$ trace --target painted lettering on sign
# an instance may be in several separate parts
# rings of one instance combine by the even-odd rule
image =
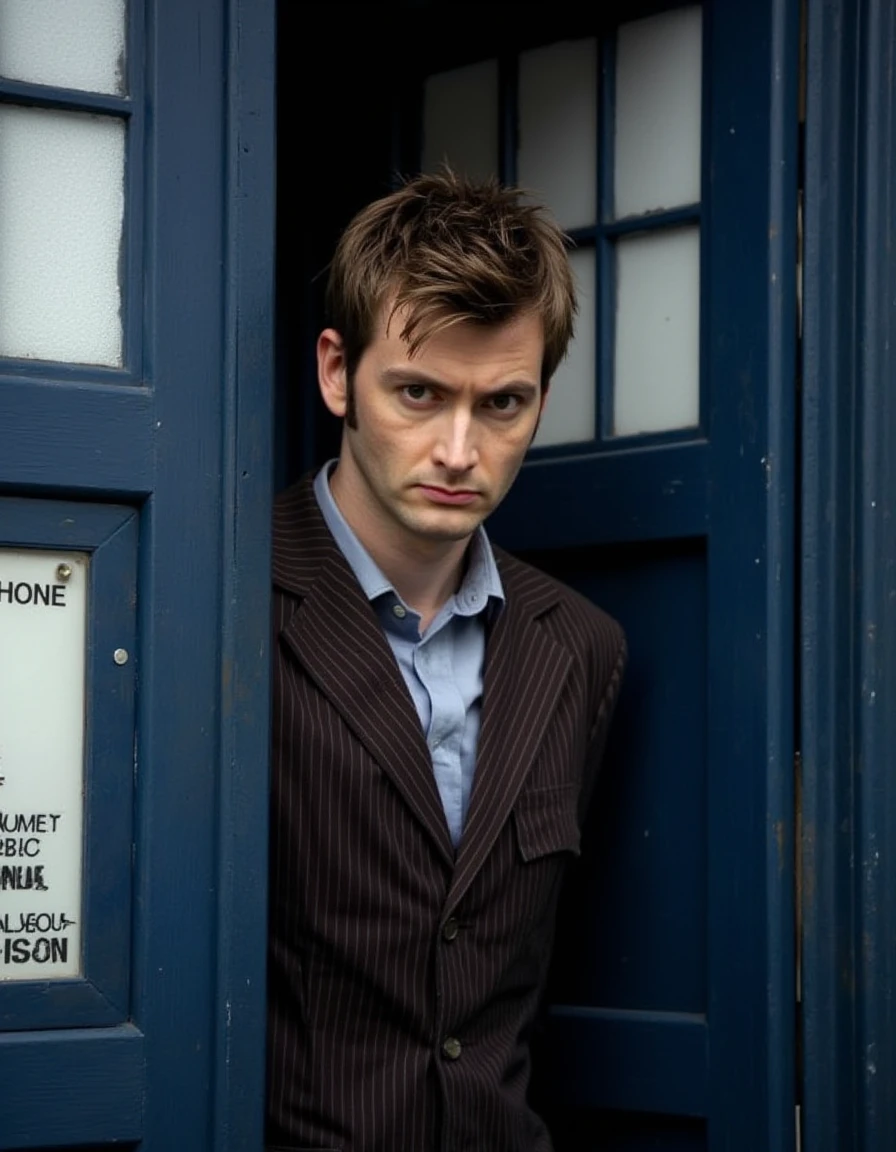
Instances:
[[[68,939],[64,937],[39,937],[35,939],[11,939],[7,938],[3,941],[2,960],[4,964],[24,964],[31,961],[37,964],[54,964],[68,962]]]
[[[59,584],[46,584],[8,581],[4,582],[0,574],[0,608],[6,604],[60,607],[66,607],[65,600],[66,586]]]
[[[56,831],[58,823],[61,819],[61,814],[35,813],[11,813],[0,810],[0,833],[44,833]]]
[[[84,747],[86,628],[88,557],[81,553],[55,553],[48,550],[0,548],[0,982],[70,977],[81,974]]]

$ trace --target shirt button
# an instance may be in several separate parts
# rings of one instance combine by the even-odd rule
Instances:
[[[447,1059],[456,1060],[460,1057],[462,1049],[460,1041],[454,1037],[448,1037],[443,1041],[442,1048],[442,1053]]]
[[[443,939],[450,942],[456,939],[459,931],[459,926],[458,921],[455,917],[451,917],[444,923],[442,930]]]
[[[395,604],[392,609],[394,616],[400,619],[405,619],[407,612],[404,606],[400,604]]]

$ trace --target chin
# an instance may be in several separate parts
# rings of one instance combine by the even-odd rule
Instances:
[[[474,533],[482,522],[482,517],[478,515],[462,518],[457,517],[420,520],[406,526],[419,538],[437,542],[450,543],[466,539]]]

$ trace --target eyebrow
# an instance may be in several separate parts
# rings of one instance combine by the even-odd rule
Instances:
[[[382,382],[388,385],[422,384],[449,391],[454,391],[452,386],[426,372],[414,368],[395,367],[384,369],[381,375]],[[526,379],[506,382],[486,392],[488,396],[507,394],[523,394],[531,398],[537,397],[541,385],[533,384],[531,380]]]

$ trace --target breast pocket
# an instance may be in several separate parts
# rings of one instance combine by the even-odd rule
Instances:
[[[531,862],[556,853],[571,853],[577,857],[580,853],[580,832],[577,819],[578,789],[574,784],[554,787],[534,789],[521,793],[513,810],[513,815],[519,852],[524,861]]]

